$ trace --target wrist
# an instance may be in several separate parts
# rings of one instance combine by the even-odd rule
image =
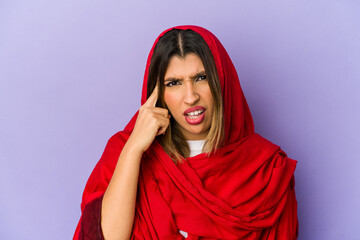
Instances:
[[[144,152],[144,150],[139,147],[139,144],[135,144],[137,143],[131,138],[133,137],[130,136],[124,147],[125,149],[126,147],[126,151],[132,154],[138,155],[142,155]]]

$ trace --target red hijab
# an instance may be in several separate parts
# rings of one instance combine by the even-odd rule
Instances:
[[[279,147],[255,133],[252,117],[240,85],[236,71],[228,54],[218,39],[210,32],[203,28],[195,26],[179,26],[175,29],[190,29],[200,34],[209,46],[215,60],[218,74],[221,83],[224,106],[225,126],[225,146],[219,149],[217,153],[209,157],[204,153],[189,158],[181,164],[176,165],[164,151],[160,144],[155,140],[148,150],[144,153],[140,167],[136,208],[133,230],[131,239],[184,239],[178,229],[188,232],[188,239],[296,239],[298,230],[297,209],[294,187],[294,173],[297,162],[289,158]],[[89,202],[103,195],[113,174],[119,156],[136,122],[137,112],[124,130],[111,137],[100,160],[93,171],[86,185],[83,195],[81,207],[82,211]],[[141,104],[146,102],[148,71],[154,48],[159,38],[172,28],[160,34],[153,46],[148,58],[143,84]],[[78,229],[73,239],[77,239]]]

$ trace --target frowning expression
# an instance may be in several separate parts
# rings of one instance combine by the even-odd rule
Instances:
[[[164,93],[164,100],[172,116],[178,124],[182,133],[186,140],[198,140],[205,139],[210,129],[214,106],[213,99],[205,70],[202,61],[198,55],[190,53],[183,58],[179,56],[173,56],[170,60],[164,79],[165,88]]]

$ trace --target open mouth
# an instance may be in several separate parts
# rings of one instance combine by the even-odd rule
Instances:
[[[203,110],[196,110],[198,111],[191,112],[187,114],[186,115],[191,119],[196,119],[200,117],[200,115],[205,111]]]
[[[184,113],[185,119],[187,122],[188,123],[192,125],[200,124],[204,119],[206,113],[206,108],[202,106],[194,106],[196,107],[188,108]]]

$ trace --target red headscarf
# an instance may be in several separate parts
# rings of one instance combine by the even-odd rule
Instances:
[[[297,209],[294,187],[294,173],[297,162],[289,158],[279,147],[255,133],[252,117],[240,85],[236,71],[228,54],[218,39],[210,32],[203,28],[195,26],[179,26],[175,29],[190,29],[200,34],[209,46],[215,60],[218,74],[221,83],[224,106],[225,126],[225,145],[215,155],[208,157],[203,153],[196,156],[187,158],[183,163],[176,165],[164,151],[160,144],[155,140],[150,147],[143,155],[140,167],[136,208],[133,230],[131,239],[184,239],[178,229],[188,232],[188,239],[296,239],[298,230]],[[111,137],[100,160],[93,171],[85,187],[81,207],[82,211],[89,202],[103,195],[113,174],[118,158],[136,122],[137,112],[124,130]],[[172,28],[162,32],[155,42],[149,55],[144,78],[141,103],[146,103],[148,71],[154,48],[159,38]],[[73,239],[77,239],[78,229]]]

